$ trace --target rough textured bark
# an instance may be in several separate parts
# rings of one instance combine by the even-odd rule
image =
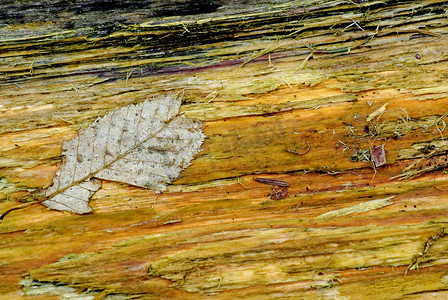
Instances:
[[[0,211],[4,211],[30,199],[25,193],[48,186],[60,162],[61,144],[97,118],[118,107],[161,94],[184,91],[184,104],[180,111],[204,122],[206,139],[197,158],[163,194],[106,180],[92,199],[93,215],[80,216],[48,210],[38,204],[9,214],[0,224],[0,293],[4,299],[18,298],[52,299],[70,292],[105,299],[115,296],[156,299],[318,298],[387,299],[447,298],[448,198],[446,123],[448,101],[446,33],[448,5],[443,1],[194,1],[141,1],[137,3],[126,1],[3,1],[0,5],[0,124]],[[272,187],[252,180],[255,176],[288,181],[289,197],[278,201],[267,199]],[[387,164],[374,169],[370,156],[374,147],[385,145]]]

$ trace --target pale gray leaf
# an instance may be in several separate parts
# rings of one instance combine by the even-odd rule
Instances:
[[[42,203],[49,208],[62,211],[66,210],[74,213],[81,214],[92,212],[92,210],[89,204],[89,200],[91,197],[102,185],[101,181],[92,177],[90,180],[86,180],[81,182],[66,189],[65,191],[58,193],[49,199]]]
[[[49,198],[42,203],[49,208],[68,211],[81,214],[91,212],[91,208],[88,204],[90,198],[101,186],[101,182],[95,178],[122,182],[159,191],[164,191],[167,184],[176,179],[181,171],[189,165],[191,160],[199,151],[204,138],[202,131],[202,124],[183,116],[178,117],[181,99],[175,96],[168,95],[159,97],[151,101],[147,100],[137,105],[130,105],[114,111],[97,120],[71,140],[64,143],[62,148],[64,159],[53,180],[53,185],[47,189],[45,195]]]

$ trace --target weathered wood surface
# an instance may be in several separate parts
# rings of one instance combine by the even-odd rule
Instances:
[[[310,299],[419,299],[448,296],[448,218],[448,179],[444,168],[448,147],[445,117],[448,108],[447,17],[448,4],[443,1],[354,1],[198,2],[173,1],[168,3],[141,1],[139,5],[117,0],[101,7],[95,0],[30,4],[26,1],[5,1],[0,4],[1,25],[0,30],[0,142],[1,212],[20,204],[17,199],[27,192],[48,186],[60,161],[61,144],[98,117],[117,107],[140,102],[153,95],[184,91],[184,114],[204,121],[205,142],[203,150],[166,193],[155,195],[152,191],[106,181],[91,202],[95,214],[80,216],[49,210],[39,205],[12,212],[0,224],[0,293],[4,299],[54,299],[65,293],[84,294],[99,298],[119,295],[132,298],[169,299],[305,298]],[[255,176],[289,181],[290,197],[276,202],[267,198],[271,187],[252,180]],[[374,146],[383,144],[387,152],[387,165],[373,169],[371,162],[362,161]],[[415,161],[419,167],[439,167],[407,181],[394,178]],[[367,123],[367,116],[388,102],[383,114]],[[352,211],[328,212],[351,207]]]

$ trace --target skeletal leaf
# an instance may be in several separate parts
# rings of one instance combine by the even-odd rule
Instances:
[[[41,203],[52,209],[68,211],[79,214],[88,213],[92,211],[88,203],[90,198],[101,186],[101,179],[116,181],[159,191],[165,190],[168,183],[177,178],[180,172],[189,165],[191,160],[199,151],[204,138],[202,131],[202,124],[179,114],[181,100],[178,96],[169,95],[156,98],[151,101],[147,100],[137,105],[130,105],[111,112],[102,118],[98,118],[95,122],[71,140],[64,143],[62,147],[64,159],[53,179],[53,185],[45,191],[46,200]]]

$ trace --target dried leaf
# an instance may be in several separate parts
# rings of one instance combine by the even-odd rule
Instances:
[[[63,144],[63,153],[64,159],[53,180],[53,185],[45,191],[45,195],[48,199],[41,203],[52,209],[68,211],[79,214],[88,213],[92,211],[88,203],[90,198],[101,186],[101,179],[116,181],[160,191],[165,190],[168,183],[177,178],[180,172],[189,165],[193,156],[199,152],[204,138],[202,131],[202,124],[179,114],[181,100],[178,96],[169,95],[158,97],[151,101],[147,100],[137,105],[130,105],[111,112],[102,118],[98,118],[91,126],[81,131],[78,136]]]

